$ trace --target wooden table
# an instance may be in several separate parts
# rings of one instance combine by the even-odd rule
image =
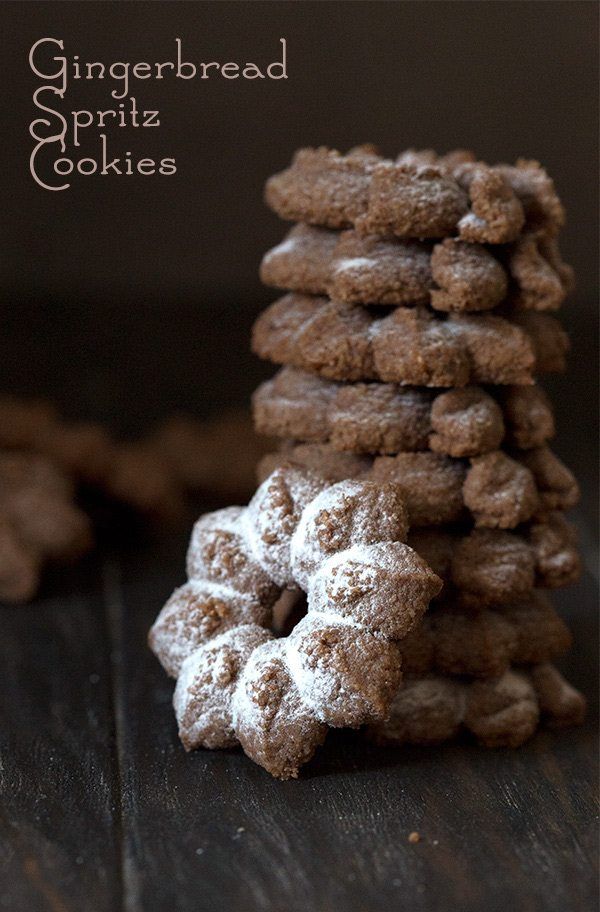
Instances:
[[[593,907],[597,820],[594,706],[584,728],[568,732],[542,732],[520,751],[485,751],[465,742],[434,749],[376,749],[353,733],[334,733],[298,781],[276,782],[237,751],[186,754],[180,746],[170,705],[172,686],[145,644],[146,631],[161,604],[182,577],[186,533],[131,546],[121,553],[96,555],[66,572],[53,571],[37,604],[1,610],[2,721],[1,726],[2,840],[0,906],[14,912],[112,910],[199,912],[218,910],[350,910],[499,910],[577,912]],[[575,650],[563,666],[572,680],[593,699],[595,688],[596,617],[593,580],[589,577],[558,600],[575,633]],[[421,833],[418,845],[407,841],[411,830]]]

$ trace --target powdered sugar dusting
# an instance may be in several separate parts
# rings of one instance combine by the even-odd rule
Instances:
[[[277,256],[280,256],[297,250],[298,246],[298,241],[294,238],[288,238],[266,253],[263,259],[263,262],[268,262]]]
[[[278,585],[288,586],[294,583],[290,568],[290,542],[304,509],[324,486],[324,482],[316,476],[291,467],[275,470],[260,487],[247,508],[242,521],[246,540],[255,558]]]
[[[230,746],[236,741],[232,717],[232,699],[239,675],[254,651],[263,643],[272,638],[272,634],[256,625],[245,624],[231,629],[196,651],[183,663],[174,694],[173,703],[182,739],[188,748],[201,746],[216,747]]]
[[[228,586],[204,580],[192,580],[175,591],[160,613],[150,632],[149,639],[151,646],[168,673],[176,677],[183,662],[190,653],[225,630],[242,622],[254,622],[262,626],[269,624],[271,616],[269,608],[249,593],[240,592]]]
[[[334,265],[334,272],[340,272],[352,270],[358,270],[360,271],[371,268],[378,262],[371,258],[365,257],[355,257],[351,258],[346,258],[336,261]]]
[[[275,471],[259,489],[246,511],[236,507],[201,519],[194,529],[193,567],[197,576],[175,593],[157,620],[151,636],[153,647],[171,673],[180,674],[173,701],[184,746],[222,747],[235,743],[238,733],[247,752],[278,775],[292,775],[323,737],[323,725],[357,725],[383,717],[397,684],[399,669],[393,618],[398,615],[401,630],[424,609],[435,588],[434,576],[398,538],[406,535],[406,512],[395,487],[350,479],[329,487],[315,475],[287,465]],[[270,580],[292,584],[301,579],[309,592],[309,613],[286,641],[270,642],[272,635],[264,628],[271,603],[244,588],[238,591],[239,571],[234,568],[239,555],[250,555]],[[235,561],[231,578],[204,580],[201,574],[213,571],[212,537],[224,537]],[[332,584],[325,597],[315,596],[313,577]],[[400,607],[404,578],[408,584],[405,606]],[[291,733],[285,748],[277,741]],[[298,560],[294,561],[290,553],[292,540]],[[340,579],[345,571],[349,574],[345,584]],[[382,573],[394,581],[386,585]]]

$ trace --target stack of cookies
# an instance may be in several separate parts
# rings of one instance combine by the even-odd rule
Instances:
[[[201,517],[194,527],[187,558],[188,581],[173,593],[150,631],[150,644],[168,674],[177,679],[173,704],[185,748],[242,746],[248,755],[278,778],[294,777],[322,742],[329,727],[362,727],[376,742],[430,744],[467,732],[485,746],[517,746],[533,734],[541,720],[558,727],[582,721],[584,698],[565,681],[552,663],[570,647],[570,633],[544,591],[571,584],[580,573],[575,534],[564,514],[578,500],[577,482],[548,446],[554,434],[553,408],[534,378],[564,368],[568,339],[554,315],[572,285],[572,271],[561,261],[556,238],[565,216],[551,181],[536,161],[490,167],[467,153],[406,152],[395,162],[382,159],[372,147],[359,147],[344,156],[326,149],[300,151],[289,168],[267,181],[266,202],[283,218],[296,222],[284,241],[266,255],[260,268],[264,283],[287,291],[257,319],[253,350],[282,368],[253,395],[255,427],[281,444],[260,462],[261,484],[247,507],[232,507]]]
[[[289,167],[266,182],[266,203],[283,219],[296,222],[282,242],[265,255],[260,269],[263,283],[288,292],[264,311],[254,327],[254,352],[283,367],[253,395],[256,430],[281,439],[280,451],[262,460],[262,477],[284,462],[304,466],[333,482],[346,478],[367,478],[400,485],[408,511],[411,530],[408,540],[445,583],[420,626],[401,643],[404,678],[390,720],[372,729],[378,740],[431,742],[455,734],[464,724],[465,691],[499,709],[519,699],[524,721],[482,738],[486,743],[519,744],[536,726],[540,707],[555,724],[579,720],[584,703],[549,664],[570,646],[570,634],[545,593],[576,581],[580,570],[574,530],[564,515],[578,500],[577,480],[549,447],[555,431],[552,405],[536,381],[540,375],[564,370],[569,339],[554,315],[573,286],[572,270],[561,260],[557,240],[565,214],[551,179],[537,162],[520,160],[514,165],[489,166],[463,150],[439,157],[433,151],[407,151],[391,162],[367,145],[343,155],[325,148],[299,150]],[[543,680],[546,691],[536,707],[535,689]]]

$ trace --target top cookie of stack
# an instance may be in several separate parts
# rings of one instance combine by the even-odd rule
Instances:
[[[288,169],[268,179],[265,200],[284,219],[298,221],[281,244],[266,254],[260,270],[264,283],[291,292],[270,306],[256,323],[253,346],[260,356],[335,380],[373,380],[422,386],[457,387],[471,383],[529,384],[535,374],[564,370],[568,340],[558,321],[548,313],[559,308],[573,284],[572,270],[561,259],[556,238],[564,221],[564,210],[550,178],[537,162],[520,160],[514,166],[482,164],[470,152],[458,151],[438,158],[432,151],[404,152],[395,162],[381,158],[372,147],[363,146],[344,155],[324,148],[299,150]]]

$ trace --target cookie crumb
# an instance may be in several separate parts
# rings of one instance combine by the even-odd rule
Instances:
[[[421,837],[419,832],[415,831],[413,831],[409,834],[408,839],[409,843],[414,844],[420,842]]]

